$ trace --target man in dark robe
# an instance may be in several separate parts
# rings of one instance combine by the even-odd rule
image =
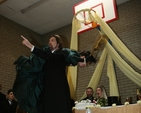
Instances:
[[[29,42],[26,38],[22,37],[23,38],[23,42],[22,43],[26,46],[31,49],[31,52],[45,61],[43,69],[44,73],[43,79],[44,91],[43,89],[42,99],[43,103],[42,106],[42,110],[38,112],[47,113],[72,113],[70,99],[71,101],[69,86],[67,81],[66,72],[66,66],[68,65],[65,57],[64,52],[62,52],[62,43],[61,39],[59,35],[52,35],[49,40],[49,45],[50,51],[43,51],[43,50],[36,47]],[[84,62],[84,59],[79,58],[76,64],[75,64],[76,66],[79,61],[80,66],[84,66],[87,64]]]

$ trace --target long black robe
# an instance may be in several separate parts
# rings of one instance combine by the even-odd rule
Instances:
[[[68,84],[65,69],[66,71],[66,63],[65,56],[62,51],[55,51],[54,53],[48,52],[44,52],[39,50],[41,49],[34,48],[33,53],[38,56],[45,60],[46,62],[44,66],[44,73],[43,80],[44,85],[43,100],[43,109],[44,109],[43,113],[71,113],[71,104],[70,99],[71,101],[70,95],[69,88]]]
[[[70,93],[68,84],[65,69],[66,71],[66,66],[71,64],[73,65],[77,65],[77,64],[80,59],[80,54],[75,51],[73,51],[69,49],[64,49],[60,51],[56,51],[53,53],[46,49],[43,51],[35,47],[33,53],[34,54],[29,57],[22,56],[18,58],[19,59],[15,62],[16,66],[17,74],[13,87],[15,97],[18,99],[18,102],[21,108],[29,113],[33,113],[37,112],[36,108],[42,108],[38,110],[44,109],[42,110],[44,111],[40,111],[40,113],[71,113],[71,104]]]

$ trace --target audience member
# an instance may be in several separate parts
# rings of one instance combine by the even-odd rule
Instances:
[[[107,105],[107,97],[105,89],[103,85],[99,85],[96,90],[96,98],[97,96],[96,100],[94,100],[95,105],[96,104],[100,104],[99,105],[103,106]]]
[[[17,101],[14,100],[14,97],[12,89],[10,89],[9,91],[8,89],[7,95],[7,99],[1,102],[1,109],[0,113],[16,113],[17,105]]]
[[[0,84],[0,102],[4,101],[5,99],[6,101],[6,95],[1,92],[2,88],[2,84]]]
[[[6,100],[6,95],[1,92],[2,88],[2,84],[0,84],[0,113],[1,113],[1,105],[4,100]]]
[[[93,89],[91,87],[87,87],[86,89],[86,93],[87,97],[86,97],[81,100],[87,100],[87,99],[91,100],[92,104],[94,99],[93,94]]]

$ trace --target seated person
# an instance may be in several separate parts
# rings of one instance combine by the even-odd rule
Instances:
[[[137,89],[137,101],[140,100],[141,100],[141,89]]]
[[[17,105],[17,101],[14,100],[15,97],[14,96],[12,89],[10,89],[9,91],[8,89],[7,95],[7,99],[1,102],[1,105],[0,108],[1,106],[0,113],[16,113]]]
[[[99,105],[103,106],[107,105],[107,97],[105,89],[103,85],[99,85],[96,89],[96,98],[97,96],[96,100],[94,100],[95,105],[96,104],[100,104]]]
[[[91,87],[87,87],[86,89],[86,93],[87,97],[86,97],[81,100],[87,100],[87,99],[91,100],[92,104],[94,99],[93,94],[93,89]]]

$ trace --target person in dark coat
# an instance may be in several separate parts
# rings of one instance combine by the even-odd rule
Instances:
[[[5,100],[6,100],[6,95],[1,92],[2,88],[2,84],[0,84],[0,103]]]
[[[61,39],[59,35],[52,35],[49,40],[49,45],[50,51],[44,51],[36,47],[30,43],[27,39],[22,36],[23,40],[22,42],[23,44],[24,45],[31,49],[32,53],[45,60],[44,69],[43,68],[44,72],[43,80],[44,88],[42,98],[43,103],[42,106],[42,110],[38,111],[44,113],[72,113],[72,107],[70,101],[71,100],[69,87],[66,75],[66,67],[68,64],[66,63],[66,59],[64,53],[62,49],[63,48]],[[75,64],[76,66],[79,61],[79,65],[82,66],[86,66],[86,62],[84,62],[84,58],[79,58],[76,64]]]
[[[1,105],[2,107],[2,102],[6,100],[6,95],[1,92],[2,88],[2,84],[0,84],[0,113],[1,113],[2,108]]]
[[[17,101],[14,100],[13,90],[11,88],[9,91],[8,89],[7,95],[7,99],[1,102],[1,105],[0,108],[1,106],[0,113],[16,113],[17,105]]]

